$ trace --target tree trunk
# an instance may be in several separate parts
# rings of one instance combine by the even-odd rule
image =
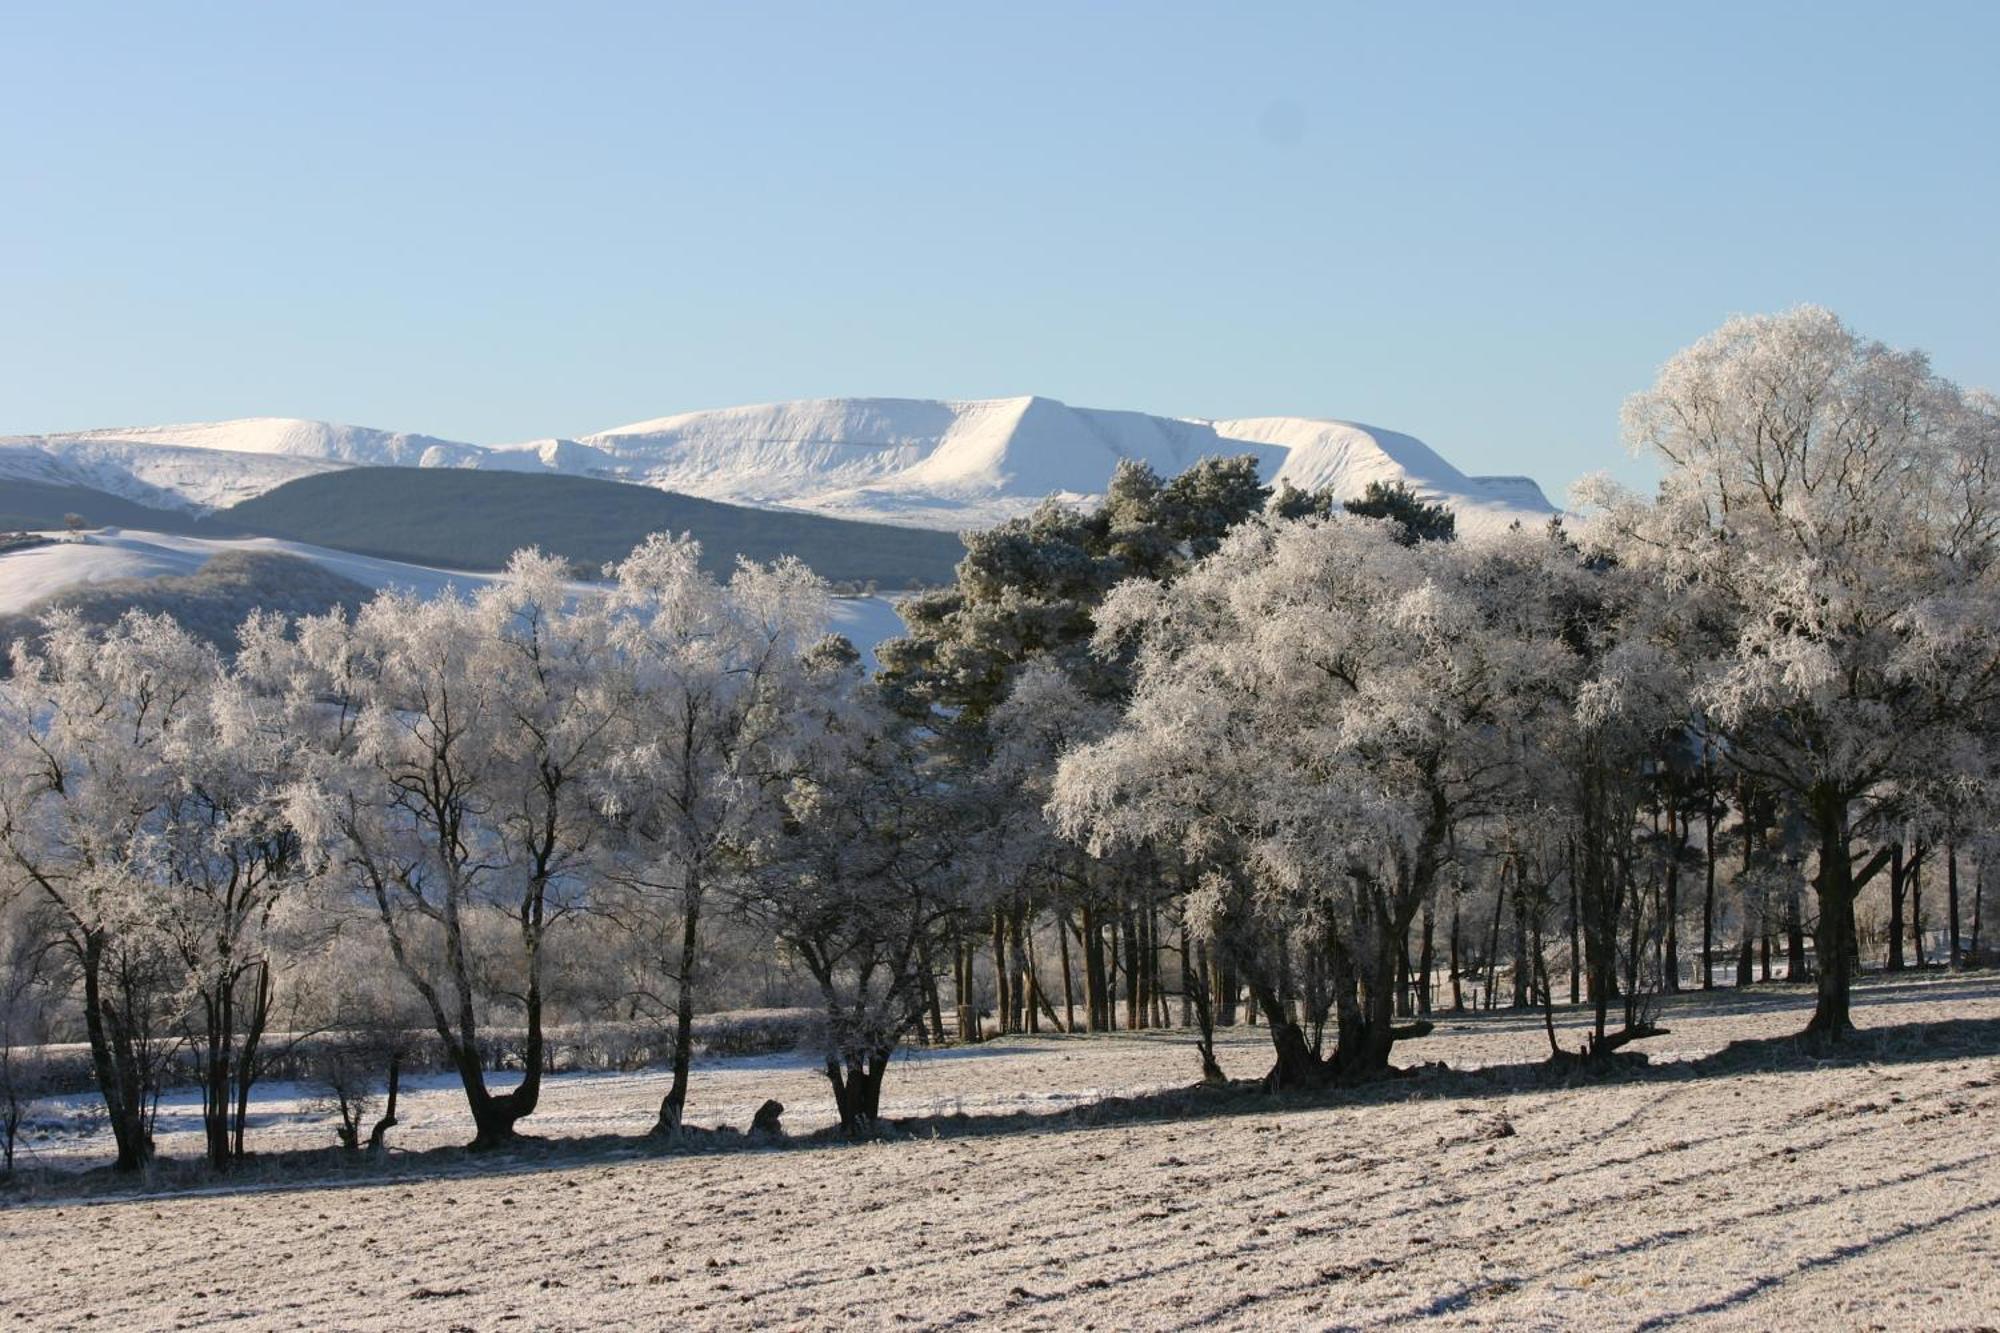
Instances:
[[[1333,972],[1341,1000],[1337,1007],[1340,1022],[1339,1041],[1333,1056],[1332,1072],[1344,1079],[1373,1078],[1387,1071],[1389,1055],[1397,1034],[1394,1023],[1393,996],[1394,953],[1405,922],[1381,919],[1382,913],[1373,923],[1372,938],[1363,941],[1358,1005],[1350,998],[1356,988],[1343,977],[1348,970],[1336,951]]]
[[[1705,991],[1714,989],[1713,953],[1716,894],[1716,863],[1715,835],[1719,818],[1717,808],[1712,764],[1705,745],[1704,754],[1704,771],[1706,779],[1704,793],[1704,873],[1705,877],[1703,909],[1701,987]]]
[[[1823,789],[1812,793],[1811,807],[1819,848],[1817,949],[1819,974],[1816,1007],[1805,1033],[1822,1040],[1837,1041],[1853,1030],[1850,1012],[1850,957],[1847,947],[1854,906],[1847,803],[1843,794]]]
[[[1061,1021],[1055,1011],[1046,989],[1041,985],[1038,967],[1034,930],[1031,921],[1025,935],[1026,951],[1027,988],[1032,998],[1033,1007],[1030,1012],[1030,1031],[1039,1031],[1038,1014],[1045,1014],[1053,1031],[1064,1031]]]
[[[368,1146],[371,1151],[381,1151],[384,1145],[388,1131],[397,1125],[397,1107],[400,1085],[401,1055],[400,1051],[390,1054],[384,1112],[370,1132]]]
[[[954,943],[958,1039],[962,1042],[977,1044],[983,1037],[978,1009],[975,982],[975,948],[971,942],[959,936]]]
[[[121,1173],[140,1171],[152,1158],[153,1144],[145,1129],[144,1088],[131,1055],[134,1043],[102,988],[108,942],[100,932],[86,933],[79,955],[83,980],[86,1030],[96,1080],[113,1131],[116,1148],[115,1170]]]
[[[1183,920],[1180,924],[1180,1026],[1185,1027],[1194,1027],[1194,945],[1188,941],[1188,923]]]
[[[1528,964],[1528,911],[1527,896],[1524,892],[1524,867],[1516,862],[1513,900],[1513,955],[1511,1008],[1523,1009],[1529,1006],[1530,972]]]
[[[225,1171],[231,1162],[229,1129],[231,1097],[231,1056],[233,1052],[233,996],[234,978],[226,973],[200,996],[204,1026],[201,1088],[203,1103],[204,1150],[211,1170]]]
[[[1640,970],[1644,952],[1643,948],[1646,896],[1637,886],[1628,883],[1621,896],[1631,905],[1631,915],[1624,997],[1625,1022],[1628,1026],[1632,1021],[1641,987]]]
[[[1109,1031],[1107,987],[1101,924],[1092,905],[1086,903],[1081,910],[1081,942],[1084,954],[1085,1003],[1088,1030],[1092,1032]]]
[[[1129,918],[1137,953],[1132,959],[1136,993],[1137,1028],[1149,1028],[1154,1026],[1153,978],[1154,972],[1152,963],[1155,953],[1150,933],[1151,913],[1149,904],[1138,904]]]
[[[1671,994],[1680,992],[1679,934],[1679,869],[1686,831],[1682,823],[1680,810],[1670,802],[1666,812],[1666,828],[1668,839],[1668,856],[1664,879],[1662,917],[1664,931],[1661,979],[1663,991]]]
[[[1431,1013],[1433,1004],[1432,987],[1435,959],[1435,916],[1432,900],[1427,897],[1423,909],[1417,997],[1419,1013],[1426,1016]]]
[[[1573,1005],[1580,1003],[1581,991],[1582,954],[1580,940],[1579,883],[1575,839],[1571,837],[1565,840],[1565,861],[1569,891],[1567,928],[1569,948],[1569,1003]]]
[[[1804,938],[1799,887],[1795,885],[1788,890],[1786,904],[1787,980],[1793,982],[1811,979],[1811,970],[1805,961]],[[1836,938],[1835,948],[1844,958],[1849,952],[1844,935]],[[1850,928],[1852,923],[1852,890],[1845,890],[1848,895],[1847,912],[1844,920]],[[1823,953],[1819,963],[1824,970],[1827,961]]]
[[[1192,999],[1198,1027],[1198,1047],[1204,1083],[1219,1085],[1227,1081],[1215,1055],[1214,995],[1206,979],[1211,975],[1208,945],[1204,944],[1199,947],[1197,960],[1191,971],[1193,979],[1189,994]]]
[[[1455,892],[1449,937],[1449,966],[1452,996],[1452,1007],[1455,1012],[1463,1012],[1465,1008],[1462,986],[1461,931],[1461,909],[1458,897]]]
[[[1981,958],[1981,933],[1987,873],[1984,857],[1976,863],[1973,890],[1973,909],[1968,946],[1973,965],[1979,966]]]
[[[1267,1020],[1274,1049],[1274,1065],[1264,1080],[1268,1091],[1279,1091],[1318,1086],[1323,1080],[1324,1069],[1321,1062],[1311,1051],[1302,1029],[1276,994],[1268,985],[1253,981],[1251,988],[1253,998]]]
[[[1137,1030],[1144,1026],[1144,1017],[1141,1007],[1140,952],[1134,915],[1129,902],[1121,905],[1118,922],[1118,929],[1122,938],[1127,1030]]]
[[[676,1003],[676,1020],[670,1089],[661,1104],[653,1133],[670,1138],[678,1135],[684,1118],[691,1064],[696,962],[698,954],[701,887],[698,880],[691,878],[685,896]]]
[[[1037,1002],[1038,983],[1035,974],[1032,946],[1032,933],[1027,924],[1028,909],[1023,905],[1009,913],[1009,950],[1015,970],[1013,1028],[1017,1032],[1039,1032],[1039,1017]]]
[[[1890,904],[1888,949],[1885,970],[1889,972],[1899,972],[1905,968],[1903,933],[1905,897],[1908,885],[1903,846],[1900,841],[1891,845],[1890,879],[1889,888]]]
[[[1503,862],[1498,878],[1486,959],[1484,982],[1485,994],[1484,1008],[1491,1011],[1496,1003],[1498,953],[1502,919],[1508,885],[1507,864]]]
[[[1617,932],[1621,883],[1607,841],[1610,836],[1598,813],[1601,800],[1594,796],[1584,802],[1585,821],[1580,852],[1578,893],[1587,994],[1591,1006],[1593,1027],[1591,1049],[1601,1049],[1607,1030],[1609,1004],[1616,989]]]
[[[1959,868],[1956,844],[1954,840],[1947,843],[1948,967],[1955,972],[1961,970],[1963,963],[1961,947],[1960,920]]]
[[[1031,989],[1038,1012],[1047,1016],[1052,1031],[1063,1031],[1061,1020],[1054,1009],[1049,994],[1039,985],[1039,978],[1035,977],[1032,981]],[[1031,1030],[1040,1031],[1037,1026]]]
[[[991,937],[995,983],[995,1010],[997,1026],[1002,1034],[1010,1034],[1016,1031],[1013,1020],[1014,1014],[1013,989],[1007,955],[1006,912],[996,907],[992,916]]]
[[[863,1138],[872,1133],[879,1116],[880,1094],[892,1049],[873,1048],[861,1054],[841,1058],[830,1052],[825,1058],[824,1067],[835,1098],[842,1132],[847,1138]]]
[[[1105,979],[1106,1031],[1116,1031],[1120,1027],[1119,1012],[1119,993],[1123,974],[1119,908],[1114,904],[1104,917],[1105,946]]]
[[[1705,991],[1714,989],[1714,971],[1713,964],[1716,885],[1716,861],[1714,847],[1715,820],[1712,813],[1707,817],[1705,830],[1704,869],[1705,875],[1702,926],[1701,988]]]
[[[1147,966],[1155,1026],[1162,1028],[1171,1027],[1171,1015],[1161,969],[1161,957],[1163,950],[1160,940],[1160,925],[1157,903],[1149,899],[1146,909],[1146,928],[1149,947]]]
[[[1921,893],[1922,858],[1923,846],[1919,844],[1918,851],[1909,875],[1911,945],[1914,962],[1918,968],[1926,967],[1923,933],[1923,919]]]
[[[251,1014],[245,1028],[240,1056],[236,1062],[233,1117],[231,1126],[232,1156],[240,1160],[245,1154],[245,1135],[249,1106],[249,1094],[258,1074],[257,1053],[268,1023],[272,993],[272,979],[268,959],[256,964],[259,976]]]
[[[929,1023],[928,1042],[934,1046],[943,1045],[945,1038],[938,982],[928,938],[920,936],[918,947],[925,1007]]]
[[[530,951],[529,974],[524,1003],[526,1026],[521,1082],[508,1092],[490,1097],[486,1111],[487,1123],[483,1123],[472,1147],[492,1147],[516,1138],[516,1125],[536,1110],[545,1063],[544,1000],[540,982],[539,941]],[[678,997],[675,1079],[681,1095],[674,1124],[678,1126],[678,1109],[685,1104],[686,1072],[691,1045],[692,1009],[692,931],[684,942],[683,978],[687,978]],[[539,940],[539,909],[532,924]]]
[[[1075,1003],[1071,956],[1069,944],[1069,918],[1066,910],[1058,910],[1057,915],[1057,933],[1064,1005],[1064,1030],[1073,1034],[1076,1030]]]

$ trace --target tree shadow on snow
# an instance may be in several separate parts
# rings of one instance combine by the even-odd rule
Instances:
[[[1099,1098],[1057,1111],[1037,1110],[921,1116],[882,1122],[872,1142],[950,1141],[1019,1134],[1057,1134],[1124,1124],[1183,1122],[1423,1100],[1484,1099],[1578,1087],[1651,1081],[1665,1083],[1756,1074],[1807,1074],[1831,1068],[1915,1064],[2000,1055],[2000,1019],[1955,1019],[1864,1028],[1835,1046],[1816,1045],[1797,1035],[1739,1040],[1702,1058],[1656,1062],[1629,1048],[1592,1062],[1573,1059],[1498,1064],[1458,1071],[1438,1062],[1399,1068],[1381,1079],[1320,1090],[1271,1093],[1252,1080]],[[199,1161],[160,1161],[140,1177],[117,1176],[104,1167],[90,1172],[25,1172],[0,1187],[0,1204],[77,1206],[148,1199],[377,1187],[427,1180],[495,1177],[662,1158],[760,1152],[837,1151],[854,1145],[832,1127],[801,1136],[745,1134],[728,1129],[689,1128],[673,1143],[641,1135],[524,1137],[502,1148],[476,1153],[457,1147],[393,1153],[379,1157],[332,1148],[255,1156],[228,1175],[211,1172]],[[1418,1042],[1397,1049],[1421,1052]]]

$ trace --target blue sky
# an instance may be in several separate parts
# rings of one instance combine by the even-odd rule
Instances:
[[[1344,417],[1419,434],[1468,471],[1528,471],[1554,492],[1602,466],[1643,480],[1617,444],[1617,407],[1669,355],[1731,314],[1819,301],[1876,338],[1925,347],[1947,375],[2000,388],[2000,5],[749,5],[691,9],[573,5],[77,5],[0,8],[0,433],[264,414],[320,417],[486,442],[585,432],[673,411],[812,395],[990,396],[1037,392],[1082,405],[1208,416],[1292,413]]]

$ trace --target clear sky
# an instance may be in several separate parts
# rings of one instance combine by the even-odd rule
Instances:
[[[675,411],[813,395],[1052,396],[1077,404],[1199,416],[1306,414],[1359,420],[1420,435],[1466,470],[1531,472],[1553,493],[1600,466],[1643,479],[1617,445],[1617,407],[1668,355],[1733,313],[1823,302],[1869,335],[1930,350],[1939,369],[1970,384],[2000,385],[2000,4],[1685,4],[786,5],[30,4],[0,8],[0,433],[263,415],[319,417],[489,443],[586,432]]]

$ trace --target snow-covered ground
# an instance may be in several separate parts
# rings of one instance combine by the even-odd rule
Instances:
[[[259,1180],[201,1196],[41,1202],[0,1211],[0,1322],[22,1327],[477,1328],[831,1327],[1188,1328],[1400,1327],[1571,1328],[1982,1327],[2000,1310],[2000,1054],[1988,1037],[2000,1015],[2000,982],[1991,977],[1867,984],[1856,998],[1863,1029],[1970,1019],[1985,1026],[1930,1044],[1902,1033],[1864,1062],[1761,1058],[1717,1070],[1699,1062],[1734,1039],[1795,1033],[1811,1003],[1803,990],[1774,988],[1670,1003],[1654,1069],[1640,1076],[1561,1087],[1506,1076],[1433,1073],[1314,1103],[1256,1100],[1211,1117],[1136,1120],[1060,1109],[1077,1094],[1187,1082],[1194,1066],[1175,1035],[1021,1038],[897,1063],[887,1091],[902,1109],[957,1097],[966,1108],[1049,1110],[1013,1132],[958,1132],[873,1145],[657,1157],[634,1151],[578,1160],[428,1158],[366,1185]],[[739,1125],[762,1096],[779,1096],[798,1130],[827,1099],[800,1060],[715,1062],[696,1075],[694,1104]],[[1460,1068],[1537,1060],[1547,1051],[1538,1020],[1504,1013],[1452,1019],[1403,1054]],[[660,1079],[559,1079],[536,1122],[547,1134],[643,1126]],[[1237,1030],[1221,1053],[1232,1074],[1254,1075],[1266,1059],[1258,1031]]]
[[[884,1113],[896,1118],[1050,1112],[1111,1096],[1159,1091],[1189,1082],[1183,1033],[1104,1043],[1105,1049],[1078,1050],[1079,1043],[1037,1038],[996,1041],[976,1050],[905,1051],[885,1088]],[[812,1058],[802,1052],[776,1056],[723,1058],[698,1062],[692,1077],[688,1124],[743,1129],[766,1098],[786,1104],[785,1124],[790,1131],[810,1132],[837,1120],[823,1074]],[[628,1073],[569,1073],[545,1077],[540,1107],[528,1128],[538,1135],[642,1134],[652,1125],[670,1080],[663,1070]],[[275,1082],[256,1088],[249,1137],[260,1152],[323,1148],[333,1142],[331,1114],[311,1087]],[[393,1141],[403,1149],[460,1146],[471,1136],[462,1093],[455,1074],[429,1073],[404,1080]],[[27,1140],[22,1160],[40,1165],[78,1168],[104,1165],[115,1151],[93,1094],[77,1094],[42,1103],[37,1119],[65,1126],[60,1132],[35,1134]],[[158,1149],[169,1157],[193,1159],[202,1154],[200,1093],[184,1087],[162,1095],[157,1137]],[[518,1074],[494,1075],[489,1086],[500,1092],[516,1083]],[[969,1087],[962,1082],[970,1060],[973,1080]]]
[[[1206,455],[1253,454],[1268,482],[1287,480],[1307,490],[1330,485],[1342,499],[1361,494],[1370,481],[1400,481],[1453,507],[1466,536],[1547,518],[1554,510],[1532,479],[1467,475],[1413,436],[1343,421],[1284,417],[1210,421],[1069,406],[1043,396],[985,400],[820,399],[676,414],[588,435],[489,448],[417,435],[281,418],[0,438],[0,474],[89,486],[145,503],[211,508],[232,503],[312,472],[352,465],[495,468],[561,473],[643,484],[718,500],[957,531],[991,525],[1055,495],[1086,504],[1098,497],[1120,458],[1138,459],[1171,476]]]
[[[65,540],[0,554],[0,616],[19,611],[67,587],[111,580],[192,574],[215,555],[228,551],[255,551],[297,556],[371,589],[398,589],[429,598],[451,587],[467,593],[491,581],[493,574],[437,569],[272,538],[211,539],[144,531],[105,529],[74,542]],[[875,596],[834,598],[831,629],[850,637],[872,661],[873,646],[903,630],[893,606],[894,592]]]
[[[215,555],[228,551],[252,551],[297,556],[370,588],[400,588],[429,598],[452,586],[468,591],[489,581],[492,575],[434,569],[272,538],[214,539],[114,528],[88,534],[84,541],[63,541],[0,555],[0,614],[15,612],[67,587],[121,579],[192,574]]]

